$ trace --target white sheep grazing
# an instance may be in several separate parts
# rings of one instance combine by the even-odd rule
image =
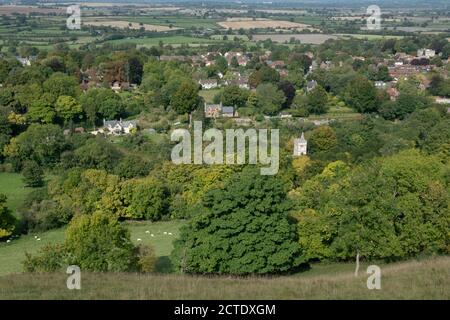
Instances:
[[[33,237],[36,239],[39,237],[35,236]]]
[[[167,234],[172,235],[172,233],[170,232]]]
[[[138,238],[137,237],[137,241],[142,241],[142,239]]]
[[[154,234],[151,234],[151,237],[154,237]]]
[[[35,239],[38,241],[39,241],[42,239],[40,238]]]
[[[8,239],[6,242],[9,243],[12,241]]]
[[[167,232],[164,232],[164,235],[167,235]]]
[[[146,234],[150,233],[147,229],[145,232]]]

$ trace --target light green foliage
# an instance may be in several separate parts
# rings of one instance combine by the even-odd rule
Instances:
[[[128,230],[118,222],[117,218],[101,212],[97,212],[91,215],[81,215],[74,218],[67,229],[64,245],[67,251],[69,263],[77,265],[83,270],[90,271],[115,271],[113,272],[127,271],[134,268],[136,263],[136,259],[134,255],[134,247],[130,239],[130,235]]]
[[[55,108],[58,116],[60,117],[67,123],[72,120],[76,120],[75,119],[79,120],[81,118],[82,108],[81,106],[73,97],[69,96],[59,96],[56,102],[56,108]]]
[[[353,259],[358,251],[364,258],[387,258],[391,259],[409,257],[423,252],[434,253],[448,253],[450,239],[448,232],[450,226],[448,182],[445,178],[445,167],[437,158],[424,155],[415,150],[407,150],[393,156],[373,160],[350,170],[344,164],[335,165],[331,164],[319,175],[308,181],[291,196],[296,200],[298,210],[295,214],[298,220],[300,243],[303,249],[307,251],[308,258],[331,259]]]
[[[328,151],[335,147],[337,143],[336,135],[333,129],[328,126],[324,125],[316,128],[312,131],[309,141],[311,150],[313,152],[323,152]]]
[[[146,178],[144,179],[134,179],[125,181],[121,186],[121,196],[123,197],[123,201],[125,208],[124,217],[136,219],[154,220],[152,221],[160,220],[162,216],[166,213],[168,206],[168,199],[169,195],[167,190],[163,184],[154,178]]]

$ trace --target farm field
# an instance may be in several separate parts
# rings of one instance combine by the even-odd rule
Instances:
[[[269,39],[275,42],[283,43],[285,42],[289,42],[291,38],[302,41],[300,43],[311,44],[320,44],[330,39],[336,39],[339,37],[335,35],[319,34],[258,34],[253,36],[253,41],[263,41]]]
[[[337,263],[325,265],[313,265],[311,269],[292,276],[262,277],[210,277],[179,275],[132,274],[116,273],[81,273],[81,290],[67,290],[66,283],[67,276],[64,272],[49,274],[17,274],[0,277],[0,299],[198,299],[202,300],[215,299],[282,299],[444,299],[450,299],[450,257],[438,257],[394,263],[389,265],[379,264],[382,273],[381,290],[368,290],[366,285],[367,277],[366,271],[367,263],[362,264],[358,276],[354,277],[354,265]]]
[[[270,28],[293,29],[302,30],[305,29],[311,29],[311,26],[306,24],[294,22],[285,21],[281,20],[259,19],[254,20],[250,19],[236,19],[218,22],[221,27],[228,29],[259,29]]]
[[[172,25],[172,26],[180,28],[189,29],[193,27],[198,28],[206,28],[217,29],[219,25],[215,24],[220,20],[209,18],[186,16],[180,16],[162,15],[160,16],[139,16],[135,17],[125,16],[119,16],[114,18],[118,19],[131,22],[143,23],[155,25],[168,26]]]
[[[140,24],[136,22],[130,22],[126,21],[114,20],[104,19],[106,20],[100,19],[102,20],[88,21],[84,20],[83,24],[87,25],[98,26],[104,26],[123,29],[127,28],[134,29],[139,29],[143,28],[147,31],[152,31],[161,32],[174,30],[178,30],[180,28],[166,26],[146,24]]]
[[[172,241],[178,237],[179,233],[179,229],[184,223],[183,221],[153,222],[146,221],[144,222],[126,222],[125,225],[129,228],[131,235],[131,240],[136,244],[144,244],[154,246],[157,256],[161,258],[157,266],[157,270],[161,272],[167,271],[168,265],[167,258],[172,250]],[[39,233],[32,233],[13,240],[9,243],[4,242],[0,243],[0,276],[13,273],[18,273],[22,272],[22,262],[25,256],[25,252],[35,253],[44,246],[49,243],[63,243],[65,228],[61,228],[55,230]],[[37,240],[35,236],[41,239]]]
[[[400,39],[404,38],[404,36],[388,35],[384,35],[364,34],[336,34],[337,36],[347,38],[366,39],[371,40],[390,39]]]
[[[113,40],[107,41],[106,43],[118,44],[125,43],[133,43],[139,46],[158,46],[161,40],[166,46],[168,44],[173,45],[190,44],[188,45],[195,44],[202,44],[217,43],[221,41],[221,40],[208,39],[185,36],[168,36],[164,37],[144,38],[129,38]]]
[[[48,13],[65,14],[66,12],[66,8],[60,7],[52,7],[52,8],[32,6],[27,6],[5,5],[1,5],[0,8],[0,15],[9,15],[18,13],[25,14],[33,13],[50,14]]]

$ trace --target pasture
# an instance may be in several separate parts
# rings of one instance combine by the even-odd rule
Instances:
[[[136,44],[139,47],[145,47],[158,46],[161,41],[165,45],[179,45],[188,44],[191,46],[206,44],[217,43],[221,42],[221,40],[217,40],[204,38],[184,36],[164,36],[166,37],[161,37],[131,38],[127,38],[107,41],[107,43],[117,44],[128,43]]]
[[[14,215],[17,215],[17,209],[22,203],[25,197],[32,189],[25,187],[22,179],[22,175],[17,173],[8,173],[2,172],[0,175],[0,194],[5,194],[7,197],[7,205],[12,211]]]
[[[141,24],[136,22],[132,22],[117,20],[99,19],[94,21],[88,20],[83,22],[84,25],[98,26],[102,26],[115,28],[126,29],[126,28],[138,30],[142,28],[147,31],[164,32],[174,30],[178,30],[179,28],[157,25],[145,24]]]
[[[158,257],[160,258],[157,265],[158,272],[165,272],[169,271],[170,266],[168,262],[168,257],[172,250],[172,243],[179,235],[179,229],[184,223],[184,221],[153,222],[147,221],[141,222],[124,222],[130,231],[131,239],[135,244],[144,244],[153,246]],[[15,238],[14,237],[10,243],[0,242],[0,276],[9,274],[22,272],[22,262],[25,256],[25,252],[35,253],[45,245],[49,243],[55,244],[64,242],[65,227],[59,229],[38,233],[32,233]]]
[[[321,34],[258,34],[253,36],[253,41],[264,41],[270,38],[274,42],[284,43],[285,42],[289,42],[292,38],[306,44],[320,44],[330,39],[336,39],[339,37],[335,35]]]

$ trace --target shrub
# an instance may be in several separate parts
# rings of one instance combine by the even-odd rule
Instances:
[[[92,271],[113,271],[117,272],[130,270],[136,268],[136,258],[134,254],[134,247],[131,241],[129,232],[125,227],[121,225],[117,219],[102,212],[98,211],[91,215],[81,215],[74,218],[71,222],[66,232],[65,244],[69,258],[69,263],[77,265],[83,270]]]
[[[150,246],[146,245],[140,245],[136,247],[136,253],[138,260],[138,265],[139,269],[141,272],[150,273],[155,271],[156,263],[157,259],[154,248]]]
[[[25,259],[23,262],[24,272],[52,272],[60,270],[63,266],[66,259],[66,252],[64,246],[60,244],[52,245],[54,244],[48,244],[41,248],[37,255],[33,256],[29,253],[25,253]]]
[[[5,195],[1,194],[0,195],[0,239],[7,237],[11,235],[15,227],[15,220],[16,220],[12,214],[11,215],[11,211],[6,205],[6,201],[7,199]]]

